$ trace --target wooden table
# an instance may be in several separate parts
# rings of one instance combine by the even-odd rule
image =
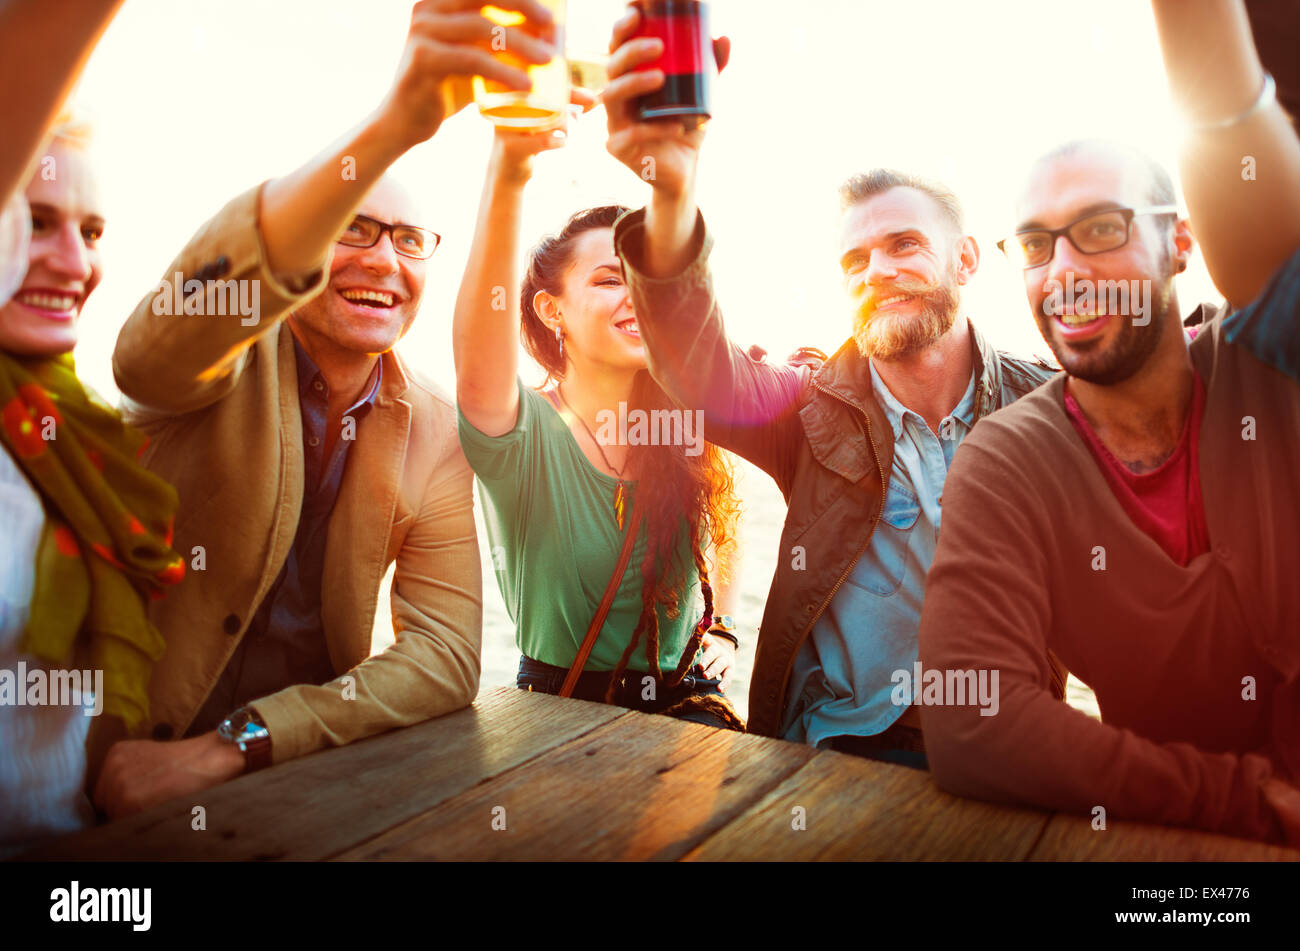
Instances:
[[[1210,834],[1122,822],[1094,832],[1088,819],[956,798],[938,790],[928,773],[761,737],[738,734],[620,708],[503,688],[485,690],[473,707],[442,718],[281,765],[57,842],[25,857],[46,859],[345,860],[1035,860],[1297,860],[1297,851]],[[194,806],[205,809],[206,830],[193,829]]]

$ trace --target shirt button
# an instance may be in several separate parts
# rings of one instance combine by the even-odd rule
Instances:
[[[229,635],[234,635],[238,633],[240,626],[240,619],[235,614],[228,614],[223,622],[223,630]]]
[[[324,385],[321,380],[315,380],[312,385],[314,389],[318,392],[324,391]]]
[[[319,445],[319,439],[315,436],[310,436],[308,439],[308,445],[314,448]]]

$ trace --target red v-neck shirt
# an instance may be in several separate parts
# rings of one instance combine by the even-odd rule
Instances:
[[[1066,384],[1064,402],[1067,416],[1086,444],[1116,498],[1135,525],[1160,545],[1174,562],[1185,567],[1197,556],[1210,549],[1201,489],[1198,460],[1199,437],[1205,397],[1205,388],[1199,374],[1194,371],[1193,398],[1178,446],[1172,455],[1155,470],[1136,474],[1113,455],[1092,429]]]

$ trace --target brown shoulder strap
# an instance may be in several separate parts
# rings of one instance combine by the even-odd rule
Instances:
[[[633,505],[626,536],[616,566],[582,644],[559,692],[560,697],[570,697],[608,614],[617,591],[628,566],[643,517],[640,501],[641,496],[638,492]]]

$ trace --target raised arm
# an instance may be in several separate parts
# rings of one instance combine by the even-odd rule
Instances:
[[[14,191],[24,186],[46,136],[100,37],[121,5],[122,0],[8,0],[0,5],[0,88],[6,90],[2,135],[5,143],[0,152],[0,208]]]
[[[997,461],[982,447],[967,442],[958,454],[945,484],[943,531],[927,581],[920,630],[920,659],[923,670],[997,672],[994,713],[973,705],[922,705],[921,717],[932,774],[940,787],[955,794],[1089,815],[1099,805],[1111,818],[1182,825],[1244,837],[1294,841],[1295,827],[1270,793],[1290,794],[1264,755],[1203,752],[1186,743],[1159,743],[1093,719],[1051,695],[1047,644],[1054,608],[1048,591],[1047,529],[1036,526],[1030,514],[1042,507],[1025,487],[1025,478]]]
[[[520,319],[520,230],[523,193],[531,174],[534,155],[563,143],[562,133],[548,132],[523,133],[497,130],[481,198],[474,238],[456,302],[453,324],[453,342],[458,404],[467,421],[487,436],[500,436],[513,430],[518,411],[517,373]]]
[[[1181,156],[1180,168],[1190,219],[1217,288],[1238,308],[1254,299],[1285,260],[1300,247],[1300,137],[1282,108],[1272,99],[1251,112],[1264,86],[1264,72],[1256,52],[1242,0],[1151,0],[1173,99],[1193,126]]]
[[[794,368],[755,363],[727,338],[707,263],[711,243],[695,201],[695,177],[704,128],[685,130],[679,120],[636,121],[634,100],[664,83],[664,74],[658,69],[637,69],[662,53],[662,41],[652,38],[635,38],[639,14],[634,8],[615,27],[608,70],[611,80],[601,96],[608,112],[608,151],[653,188],[649,206],[620,220],[615,229],[615,249],[622,262],[653,376],[670,396],[686,407],[705,411],[705,438],[754,462],[788,488],[795,453],[789,450],[797,435],[797,407],[807,376]],[[724,66],[731,47],[726,39],[715,40],[715,56]]]
[[[345,228],[368,191],[407,150],[433,136],[445,118],[468,103],[471,76],[481,75],[516,88],[529,87],[525,71],[503,64],[491,54],[493,25],[481,15],[476,0],[425,0],[415,5],[405,48],[393,85],[379,106],[354,128],[293,173],[265,184],[258,196],[250,241],[245,227],[239,255],[230,251],[228,234],[209,226],[202,229],[167,271],[158,287],[141,301],[121,332],[113,361],[120,388],[126,396],[153,409],[176,412],[192,410],[220,398],[233,384],[249,346],[321,285],[335,239]],[[211,279],[256,282],[263,305],[257,314],[221,317],[176,315],[165,303],[186,298],[182,288],[175,287],[177,273],[184,282],[206,272]],[[529,62],[546,62],[554,50],[521,27],[507,28],[505,41],[512,51]],[[550,14],[535,0],[504,0],[498,6],[523,12],[533,25],[550,22]]]
[[[432,137],[446,118],[469,103],[470,77],[480,75],[522,90],[530,86],[525,72],[491,55],[492,23],[479,14],[479,0],[426,0],[414,6],[408,38],[393,86],[379,107],[364,122],[296,172],[267,184],[262,197],[262,230],[270,265],[277,273],[298,273],[312,269],[328,252],[335,237],[344,230],[361,198],[394,161],[415,145]],[[521,27],[506,28],[504,42],[511,52],[529,62],[544,63],[554,55],[554,48]],[[507,0],[495,6],[524,13],[534,31],[551,22],[551,14],[536,0]],[[354,158],[355,180],[343,180],[344,156]]]

